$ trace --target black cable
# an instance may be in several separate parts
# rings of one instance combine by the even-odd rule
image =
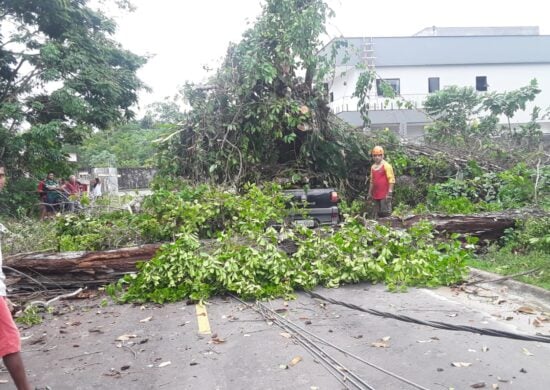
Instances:
[[[279,325],[283,329],[291,332],[295,339],[305,348],[312,353],[326,361],[329,365],[342,375],[344,375],[345,380],[351,383],[360,390],[375,390],[375,388],[373,387],[357,375],[347,368],[341,363],[317,345],[305,335],[288,326],[288,324],[294,325],[290,321],[274,311],[268,308],[262,302],[256,302],[257,306],[260,307],[260,312],[265,311],[270,313],[275,324]]]
[[[297,334],[303,337],[302,333],[319,341],[322,343],[339,351],[345,355],[353,358],[363,363],[392,377],[421,390],[429,390],[429,389],[411,381],[370,362],[369,362],[350,352],[341,348],[334,344],[299,326],[271,309],[268,309],[273,317],[279,317],[279,321],[285,323],[285,326],[290,326],[293,334]],[[266,306],[257,301],[256,305],[261,305],[265,307]],[[311,340],[310,343],[314,344]]]
[[[43,288],[44,291],[48,291],[48,288],[42,283],[36,279],[18,270],[8,266],[4,265],[2,265],[2,268],[4,268],[10,271],[18,274],[31,280],[36,283]]]
[[[317,345],[310,338],[293,328],[294,324],[290,321],[263,304],[257,301],[255,305],[249,304],[245,302],[233,294],[229,294],[232,298],[258,313],[266,320],[271,321],[282,329],[290,333],[296,342],[298,343],[314,356],[328,372],[336,378],[346,389],[350,389],[347,383],[351,384],[356,388],[360,390],[375,390],[374,388],[350,370],[346,368],[329,354]]]
[[[500,337],[528,341],[536,341],[546,343],[550,343],[550,335],[526,335],[493,329],[487,328],[478,328],[466,325],[457,325],[436,321],[425,321],[416,319],[408,316],[395,314],[387,312],[383,312],[375,309],[365,309],[357,305],[325,297],[313,292],[306,292],[310,297],[315,298],[334,304],[346,307],[355,310],[363,312],[380,317],[389,318],[406,322],[428,326],[440,329],[460,331],[464,331],[474,333],[496,337]]]

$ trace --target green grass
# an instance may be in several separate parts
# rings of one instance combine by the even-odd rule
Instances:
[[[511,275],[539,268],[541,269],[534,273],[528,275],[516,277],[513,279],[550,290],[550,254],[538,251],[533,251],[523,254],[513,253],[501,250],[490,253],[469,261],[468,265],[472,267],[496,273],[504,276]]]
[[[5,256],[21,253],[40,251],[51,251],[57,249],[57,240],[55,236],[55,223],[50,220],[40,221],[36,219],[27,218],[2,220],[9,233],[2,236],[2,251]]]

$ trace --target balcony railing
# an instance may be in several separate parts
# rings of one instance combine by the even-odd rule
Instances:
[[[402,94],[398,97],[390,99],[379,96],[371,96],[368,102],[369,110],[398,110],[407,109],[408,103],[414,108],[423,109],[427,94]],[[340,98],[339,98],[330,103],[331,110],[336,114],[346,111],[358,111],[357,102],[358,104],[358,99],[351,96],[345,96]]]

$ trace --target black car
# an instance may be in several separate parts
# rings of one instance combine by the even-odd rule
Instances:
[[[337,225],[340,221],[340,214],[338,206],[339,199],[337,191],[332,188],[315,188],[313,189],[298,189],[284,190],[285,194],[290,195],[290,200],[287,205],[289,212],[288,220],[292,223],[310,227],[315,227],[323,225]]]

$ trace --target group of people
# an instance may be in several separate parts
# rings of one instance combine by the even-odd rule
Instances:
[[[71,175],[68,180],[61,179],[57,181],[53,172],[49,172],[46,178],[40,181],[37,189],[41,204],[40,214],[42,220],[48,215],[57,211],[73,211],[80,207],[80,200],[82,193],[86,191],[87,187],[78,181],[75,175]],[[102,196],[101,185],[99,178],[95,178],[90,188],[89,195],[92,200]]]

